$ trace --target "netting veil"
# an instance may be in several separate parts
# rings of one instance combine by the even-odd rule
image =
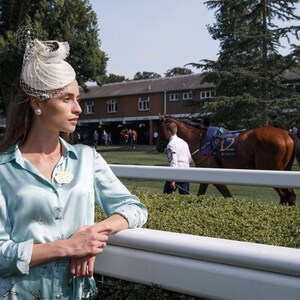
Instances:
[[[20,86],[26,94],[37,97],[42,100],[59,96],[63,89],[71,83],[76,77],[75,72],[71,65],[64,60],[69,54],[69,45],[67,42],[49,41],[41,41],[34,37],[35,35],[30,28],[23,28],[21,33],[17,32],[17,37],[26,42],[26,48],[23,60],[20,82]]]

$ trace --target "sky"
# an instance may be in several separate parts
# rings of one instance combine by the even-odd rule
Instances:
[[[183,67],[189,63],[197,63],[204,59],[217,59],[219,50],[219,41],[213,40],[207,29],[207,25],[211,25],[215,22],[214,11],[209,11],[204,3],[206,0],[90,0],[93,9],[97,15],[101,45],[100,49],[105,52],[109,59],[107,65],[107,74],[111,73],[124,76],[131,80],[137,72],[154,72],[163,76],[166,71],[176,67]],[[195,73],[200,72],[191,66],[186,66]],[[300,4],[297,4],[297,10],[300,16]],[[283,53],[289,49],[281,51]]]

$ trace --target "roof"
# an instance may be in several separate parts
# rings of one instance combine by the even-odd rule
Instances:
[[[88,92],[81,91],[80,95],[81,99],[93,99],[98,98],[111,97],[146,94],[163,92],[190,91],[188,90],[214,88],[214,84],[205,82],[206,83],[201,83],[202,78],[203,80],[203,75],[198,73],[199,74],[182,75],[180,76],[164,77],[153,79],[130,81],[125,81],[116,83],[106,84],[100,86],[96,85],[88,87]],[[282,75],[283,79],[282,80],[283,82],[300,81],[300,68],[294,68],[290,70],[286,70]]]
[[[214,85],[207,83],[200,83],[204,75],[198,74],[190,74],[192,75],[187,75],[168,77],[164,77],[156,79],[141,80],[133,81],[124,81],[119,83],[105,84],[101,86],[96,85],[88,87],[88,92],[81,92],[80,99],[89,99],[107,97],[113,97],[120,96],[141,94],[145,94],[169,91],[179,91],[210,88],[214,87]]]
[[[300,82],[300,67],[295,67],[289,70],[285,70],[282,75],[283,77],[283,82],[288,82],[295,81]]]

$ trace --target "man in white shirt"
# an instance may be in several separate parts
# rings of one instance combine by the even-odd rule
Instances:
[[[167,155],[170,167],[189,167],[192,160],[189,148],[187,143],[182,139],[177,136],[177,127],[175,123],[170,123],[165,126],[165,136],[169,141],[167,148]],[[176,191],[177,186],[180,194],[189,194],[189,182],[184,182],[166,181],[163,192],[168,194]]]

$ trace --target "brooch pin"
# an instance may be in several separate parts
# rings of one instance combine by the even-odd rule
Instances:
[[[61,171],[56,174],[55,179],[58,183],[63,184],[67,184],[71,182],[73,178],[73,175],[69,172],[65,171]]]

